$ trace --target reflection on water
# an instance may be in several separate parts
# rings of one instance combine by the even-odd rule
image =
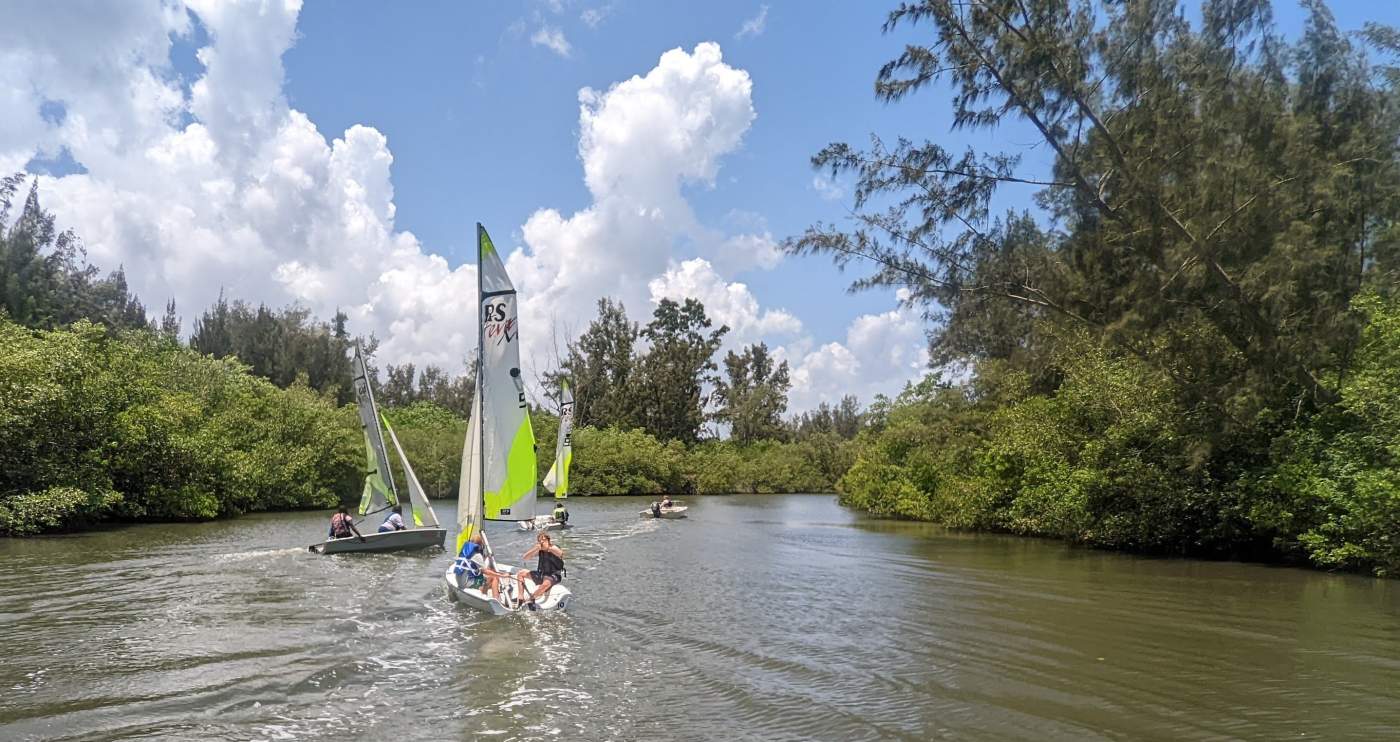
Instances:
[[[319,556],[304,551],[323,531],[327,514],[258,515],[221,523],[130,527],[82,535],[0,543],[0,632],[8,656],[0,668],[0,739],[315,739],[350,734],[379,739],[797,739],[1392,738],[1400,736],[1400,591],[1393,582],[1252,565],[1145,559],[1071,549],[1050,541],[946,533],[927,525],[865,521],[821,496],[690,497],[690,519],[660,522],[637,517],[642,498],[574,499],[572,529],[561,536],[577,601],[569,613],[490,618],[447,602],[438,583],[448,554]],[[499,555],[519,558],[531,536],[497,523],[489,527]]]

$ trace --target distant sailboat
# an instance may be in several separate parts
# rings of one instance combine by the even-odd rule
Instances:
[[[542,483],[545,489],[552,492],[556,501],[561,501],[567,498],[569,487],[569,471],[572,458],[571,436],[572,432],[574,403],[567,381],[562,381],[561,386],[561,401],[558,433],[554,461]],[[533,519],[521,522],[521,528],[527,530],[543,530],[569,528],[566,519],[562,520],[553,514],[547,515],[536,515]]]
[[[440,525],[392,428],[379,412],[375,403],[368,371],[358,343],[352,361],[352,377],[366,449],[366,474],[358,514],[362,517],[381,513],[400,503],[400,497],[393,480],[380,426],[381,422],[389,432],[405,474],[412,511],[413,526],[401,531],[365,534],[362,539],[354,536],[329,540],[309,547],[313,551],[325,554],[359,552],[377,552],[419,549],[443,545],[446,531]]]
[[[485,230],[478,224],[478,308],[479,366],[469,425],[464,447],[459,493],[457,553],[474,534],[481,533],[486,520],[520,521],[533,518],[537,476],[534,435],[530,423],[524,385],[520,372],[517,296],[500,257]],[[496,614],[508,613],[515,609],[477,589],[466,586],[450,565],[443,576],[449,594],[456,600],[477,609]],[[539,610],[563,610],[572,599],[571,590],[557,584],[535,604]],[[491,569],[512,575],[521,570],[517,567],[496,563],[488,541],[485,547]],[[513,583],[513,578],[502,586],[509,602]],[[526,589],[535,590],[535,584],[527,580]]]

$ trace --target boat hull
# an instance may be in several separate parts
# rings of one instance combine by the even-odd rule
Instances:
[[[356,537],[333,539],[308,547],[310,551],[322,554],[365,553],[408,551],[442,547],[446,536],[445,528],[415,528],[405,530],[380,533],[365,534],[363,540]]]
[[[511,607],[477,589],[463,587],[452,567],[448,567],[443,578],[445,588],[449,598],[474,609],[494,615],[503,615],[527,611],[523,609]],[[561,584],[553,586],[545,596],[536,602],[536,611],[563,611],[567,609],[573,598],[571,591]],[[508,598],[514,598],[515,578],[506,579],[502,578],[502,592]],[[513,575],[520,569],[511,565],[496,564],[495,570]],[[533,592],[537,585],[528,578],[525,583],[527,591]]]
[[[642,517],[669,519],[679,519],[687,517],[686,513],[688,506],[679,506],[677,507],[661,509],[659,517],[650,510],[651,509],[640,511]]]
[[[522,530],[530,531],[533,530],[538,531],[559,530],[572,528],[569,524],[558,521],[551,516],[539,516],[530,520],[520,521],[518,527]]]

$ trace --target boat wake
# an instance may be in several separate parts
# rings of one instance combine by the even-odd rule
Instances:
[[[252,560],[286,556],[299,554],[304,552],[304,548],[294,547],[289,548],[261,549],[215,555],[211,560],[217,563],[232,563]]]

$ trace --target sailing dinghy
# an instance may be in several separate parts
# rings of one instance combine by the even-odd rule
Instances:
[[[476,533],[483,533],[484,520],[518,521],[533,518],[537,470],[534,440],[520,367],[517,296],[500,257],[483,227],[478,223],[478,313],[479,359],[477,381],[463,454],[459,491],[456,554]],[[496,562],[487,539],[485,546],[487,567],[512,576],[502,579],[502,595],[496,598],[469,586],[451,565],[443,575],[448,595],[460,603],[498,616],[520,610],[514,576],[520,568]],[[573,598],[569,588],[556,584],[534,604],[538,611],[565,610]],[[533,593],[537,586],[527,579],[525,589]]]
[[[366,447],[366,476],[358,513],[362,518],[385,512],[401,501],[391,474],[380,423],[388,430],[404,472],[412,508],[412,526],[404,530],[366,534],[361,538],[353,536],[330,540],[308,547],[311,551],[323,554],[402,551],[442,546],[446,532],[440,525],[391,426],[380,414],[375,403],[366,365],[360,348],[357,343],[352,363],[353,380]]]
[[[567,382],[561,382],[561,403],[559,425],[554,462],[543,481],[544,488],[552,493],[562,508],[562,501],[567,498],[569,487],[569,468],[572,460],[571,439],[574,403],[572,395]],[[536,515],[533,519],[520,521],[521,530],[547,530],[571,528],[565,520],[561,521],[552,514]]]

